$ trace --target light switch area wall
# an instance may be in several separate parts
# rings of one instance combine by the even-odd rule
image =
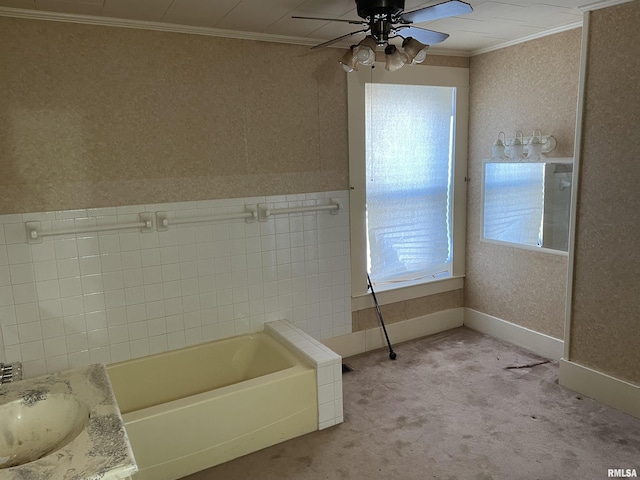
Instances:
[[[98,363],[111,363],[262,329],[264,322],[286,318],[318,340],[351,333],[348,191],[329,192],[75,210],[0,216],[0,355],[3,349],[7,361],[23,361],[25,377]],[[138,229],[48,237],[40,244],[28,244],[26,238],[25,221],[40,221],[42,230],[137,222],[139,213],[165,211],[184,217],[243,212],[246,205],[267,204],[279,208],[328,204],[330,198],[338,198],[343,207],[337,215],[320,212],[275,215],[265,222],[236,220],[169,226],[168,231],[141,233]]]

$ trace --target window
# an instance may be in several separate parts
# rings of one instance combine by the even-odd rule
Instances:
[[[354,298],[367,295],[366,274],[369,270],[377,291],[395,291],[393,302],[459,288],[464,271],[465,187],[467,136],[468,70],[461,68],[415,66],[391,73],[380,66],[373,69],[363,69],[348,76],[350,157],[352,290]]]
[[[377,84],[368,83],[365,87],[366,123],[366,200],[368,255],[368,270],[373,281],[378,285],[396,282],[437,278],[451,275],[452,246],[451,241],[451,192],[452,142],[455,107],[455,89],[451,87]]]

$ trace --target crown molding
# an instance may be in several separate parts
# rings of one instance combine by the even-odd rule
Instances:
[[[148,30],[229,38],[311,46],[324,42],[325,40],[302,37],[294,37],[279,35],[248,32],[218,29],[207,27],[203,27],[156,22],[84,15],[4,7],[0,7],[0,17],[7,17],[83,24]]]
[[[582,27],[584,21],[578,21],[565,25],[546,30],[541,32],[523,37],[496,45],[472,51],[469,56],[474,56],[498,50],[537,39],[574,29]],[[633,1],[631,0],[621,0],[624,1]]]
[[[582,6],[578,7],[581,11],[585,12],[597,10],[601,9],[615,6],[626,3],[629,3],[635,0],[601,0],[596,2]]]
[[[428,50],[428,55],[446,56],[461,57],[470,57],[471,53],[469,50],[451,49],[436,48],[430,46]]]
[[[219,37],[310,46],[317,45],[327,40],[304,37],[297,37],[219,29],[203,27],[156,22],[84,15],[5,7],[0,7],[0,17],[7,17],[94,25],[138,29]],[[450,50],[439,48],[430,48],[429,53],[433,55],[438,55],[468,57],[470,52],[466,50]],[[327,48],[348,48],[348,45],[337,43]]]
[[[307,46],[314,46],[327,40],[321,39],[239,31],[157,22],[85,15],[5,7],[0,7],[0,17],[8,17],[93,25],[137,29],[218,37],[289,44]],[[581,27],[583,23],[580,21],[514,40],[477,50],[462,50],[438,48],[430,48],[429,53],[433,55],[468,57],[490,52],[549,35],[576,28]],[[599,2],[582,7],[584,9],[590,8],[595,9],[629,2],[634,0],[604,0]],[[344,44],[339,43],[329,46],[329,48],[348,48]]]

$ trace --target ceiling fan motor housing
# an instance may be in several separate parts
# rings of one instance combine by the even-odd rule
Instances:
[[[357,12],[360,17],[365,19],[369,18],[373,18],[377,16],[396,16],[400,14],[404,11],[405,0],[356,0]]]
[[[444,41],[450,36],[447,34],[423,28],[414,24],[471,13],[473,9],[471,5],[461,0],[446,0],[434,5],[430,1],[428,5],[409,12],[404,12],[405,0],[355,0],[358,14],[363,20],[354,20],[330,18],[306,17],[292,17],[310,20],[335,21],[359,25],[364,28],[343,35],[315,46],[311,49],[326,47],[351,36],[364,33],[369,39],[373,39],[378,46],[386,46],[391,38],[401,38],[405,40],[412,38],[421,44],[423,51],[425,46],[439,43]],[[414,44],[409,50],[414,50],[418,47]],[[368,49],[373,49],[372,45],[367,45]]]

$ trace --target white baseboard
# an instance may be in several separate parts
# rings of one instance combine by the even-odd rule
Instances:
[[[348,334],[323,340],[322,341],[323,344],[344,358],[359,354],[365,352],[366,336],[364,330]]]
[[[563,356],[564,341],[555,338],[529,329],[481,312],[469,308],[465,308],[464,317],[464,326],[481,332],[524,348],[545,358],[556,360],[560,360]]]
[[[560,385],[585,395],[636,417],[640,418],[640,386],[629,383],[573,362],[560,359],[559,380]]]
[[[572,362],[563,359],[563,341],[492,316],[468,308],[460,307],[388,325],[387,330],[392,344],[414,339],[462,326],[470,328],[522,347],[543,357],[560,361],[559,383],[570,389],[583,394],[634,416],[640,418],[640,387]],[[327,339],[323,343],[344,358],[375,349],[386,347],[386,341],[381,327]]]
[[[522,347],[545,358],[560,360],[563,355],[563,341],[506,321],[468,308],[460,307],[439,312],[392,324],[386,326],[392,344],[434,334],[464,325],[470,328]],[[343,357],[347,357],[387,346],[382,328],[378,327],[324,340],[324,344]]]
[[[386,328],[392,345],[402,342],[442,332],[454,328],[462,326],[464,318],[464,307],[459,307],[387,325]],[[324,340],[323,343],[344,358],[375,349],[386,347],[386,341],[382,328],[378,327]]]

